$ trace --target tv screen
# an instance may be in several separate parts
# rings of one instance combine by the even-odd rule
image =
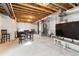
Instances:
[[[79,22],[78,21],[76,22],[72,22],[59,24],[56,24],[56,35],[58,36],[65,37],[73,39],[79,40]]]

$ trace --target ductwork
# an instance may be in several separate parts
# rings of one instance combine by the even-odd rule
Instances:
[[[77,7],[76,7],[72,9],[66,11],[65,13],[68,15],[72,14],[79,13],[79,6]]]
[[[77,7],[76,7],[72,9],[66,11],[60,10],[59,11],[59,17],[63,17],[69,15],[79,13],[79,6]]]

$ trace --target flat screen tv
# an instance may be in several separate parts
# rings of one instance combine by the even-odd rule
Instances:
[[[69,38],[79,40],[79,21],[75,22],[72,22],[59,24],[56,24],[56,36],[59,36]]]

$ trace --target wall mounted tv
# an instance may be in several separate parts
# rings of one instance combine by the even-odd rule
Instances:
[[[75,22],[72,22],[59,24],[56,24],[56,36],[59,36],[69,38],[79,40],[79,21]]]

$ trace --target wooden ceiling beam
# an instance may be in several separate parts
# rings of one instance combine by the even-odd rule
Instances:
[[[16,21],[28,21],[28,19],[26,18],[17,18],[18,20]],[[32,20],[28,22],[33,22],[38,20],[42,18],[41,16],[40,18],[34,19],[29,19]],[[44,16],[43,15],[43,17],[44,17]]]
[[[40,15],[45,14],[50,14],[48,13],[47,13],[35,12],[28,10],[23,9],[19,8],[15,8],[14,6],[14,9],[13,7],[14,11],[26,13],[29,12],[27,13],[38,14],[42,14]]]
[[[51,3],[54,5],[62,9],[66,10],[68,9],[64,7],[59,4],[55,3]]]
[[[50,7],[39,3],[39,5],[37,2],[36,4],[46,8],[50,9],[54,11],[59,11],[55,8],[52,8]]]
[[[32,9],[25,8],[18,6],[13,6],[13,9],[16,9],[14,8],[18,9],[31,12],[44,14],[48,14],[46,12],[36,11]]]
[[[16,11],[15,15],[17,16],[19,14],[23,15],[22,14],[25,16],[32,15],[36,17],[40,16],[38,17],[43,16],[45,15],[38,15],[34,14],[36,15],[30,14],[28,14],[18,13]],[[46,15],[48,15],[47,13]]]
[[[27,7],[23,7],[21,4],[21,6],[18,4],[13,4],[14,9],[15,8],[24,9],[22,10],[27,10],[40,13],[47,13],[49,12],[41,11],[33,8],[29,8],[26,6]]]
[[[44,15],[48,15],[43,13],[44,14],[41,13],[37,13],[29,11],[19,10],[21,9],[14,8],[14,12],[16,13],[27,14],[38,15],[42,15],[40,16]]]
[[[38,16],[38,17],[34,19],[30,19],[34,22],[41,19],[42,18],[46,17],[48,15],[44,15],[42,16]],[[24,19],[22,20],[27,20],[29,18],[24,18],[19,16],[18,14],[17,17],[18,21]]]
[[[74,4],[70,3],[68,4],[72,6],[72,7],[76,7]]]
[[[34,21],[34,22],[38,21],[47,16],[49,15],[45,15],[45,16],[39,18],[38,20]]]
[[[29,15],[40,16],[47,15],[45,14],[41,14],[43,15],[39,14],[30,13],[26,12],[27,13],[21,12],[14,10],[15,12],[15,14],[20,14]]]
[[[10,7],[14,18],[16,21],[16,18],[13,8],[11,3],[10,2]]]
[[[18,22],[29,23],[35,22],[33,21],[28,21],[25,19],[20,19],[16,21]]]
[[[35,17],[32,19],[38,19],[43,17],[47,15],[50,15],[48,14],[41,15],[40,13],[40,15],[36,15],[35,13],[35,15],[31,14],[28,14],[19,12],[15,12],[16,17],[19,18],[27,19],[29,17],[24,17],[30,15]]]
[[[15,14],[17,18],[28,19],[29,19],[29,17],[25,17],[29,15],[24,15],[23,13],[24,16],[21,15],[23,14],[20,15],[17,13]],[[43,16],[39,15],[41,16],[37,15],[35,16],[34,16],[33,20],[36,19],[42,18],[43,17],[48,15],[41,15]]]
[[[45,16],[41,16],[41,17],[37,19],[33,19],[33,20],[28,22],[27,19],[20,18],[19,17],[17,21],[19,22],[23,22],[32,23],[37,21],[47,16],[46,14]]]
[[[32,8],[44,11],[50,13],[54,13],[50,11],[42,8],[36,7],[32,5],[26,4],[19,4],[22,5],[27,6]]]
[[[23,19],[27,19],[25,18],[20,17],[21,14],[22,16],[22,14],[27,16],[27,14],[31,14],[35,16],[36,16],[37,21],[40,17],[40,19],[49,14],[40,14],[27,12],[21,11],[23,12],[16,10],[18,11],[14,10],[16,17],[20,19],[22,18]],[[18,15],[17,16],[17,14],[18,14]]]
[[[0,12],[3,13],[5,12],[5,10],[1,8],[0,7]]]
[[[18,20],[16,21],[22,21],[20,22],[24,21],[22,22],[27,22],[27,18],[25,17],[20,17],[20,13],[22,15],[23,14],[24,15],[31,14],[29,15],[33,14],[31,15],[36,15],[36,19],[32,19],[32,22],[34,22],[41,19],[42,18],[50,14],[52,14],[48,11],[42,10],[35,7],[36,6],[28,8],[28,7],[30,7],[25,4],[18,5],[14,4],[12,4],[13,8],[13,9]],[[23,5],[23,6],[22,7],[22,5]],[[40,7],[39,6],[39,8],[40,8]],[[33,12],[33,10],[34,10],[34,11]],[[39,11],[40,10],[42,11]],[[43,13],[43,11],[44,11],[44,12]],[[52,13],[53,13],[53,12],[52,11]],[[18,13],[19,13],[19,14],[18,15]],[[25,20],[22,20],[23,19]]]
[[[6,12],[4,8],[1,6],[0,7],[0,11],[1,13],[5,13]]]

